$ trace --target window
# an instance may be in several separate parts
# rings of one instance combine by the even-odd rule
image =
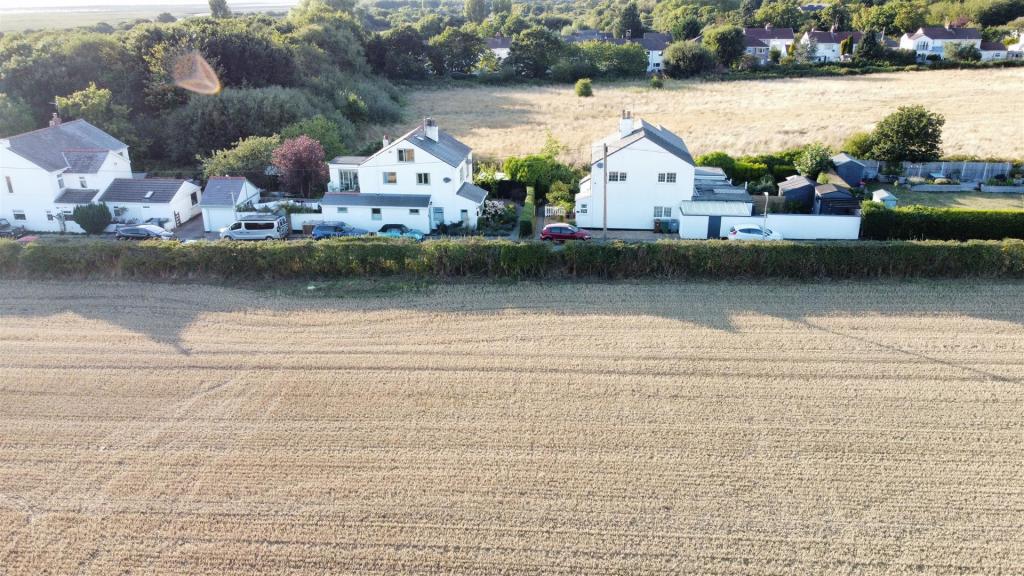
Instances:
[[[191,202],[192,205],[196,205],[198,202],[198,192],[192,192],[190,196]]]
[[[24,211],[13,211],[13,216],[14,220],[18,220],[22,221],[26,220],[26,215]]]
[[[336,207],[336,212],[339,213],[346,213],[348,212],[348,208],[346,207],[342,207],[338,206],[340,207]]]
[[[57,176],[57,181],[58,187],[59,189],[63,189],[65,187],[63,178],[62,174]]]
[[[371,211],[372,220],[376,220],[378,221],[382,219],[381,209],[379,208],[372,208]]]
[[[654,218],[667,218],[671,217],[672,213],[672,207],[664,207],[654,206]]]
[[[383,172],[383,184],[397,184],[397,172]]]
[[[412,215],[418,215],[420,214],[420,210],[418,209],[409,209],[409,214]]]
[[[398,149],[398,162],[414,162],[415,154],[413,149]]]
[[[79,178],[80,188],[84,189],[87,188],[87,181],[85,177],[81,177]]]
[[[46,212],[46,216],[48,221],[53,221],[54,219],[53,213],[51,211],[47,210]]]
[[[358,176],[356,171],[350,170],[339,170],[337,172],[340,191],[355,190],[358,188]]]
[[[8,192],[12,194],[14,193],[12,181],[10,176],[5,176],[6,185]]]
[[[469,218],[468,217],[468,210],[464,209],[460,211],[460,220],[465,223],[468,223]]]
[[[275,224],[271,222],[248,222],[244,224],[245,230],[259,231],[260,230],[271,230],[275,228]]]
[[[619,172],[611,171],[608,175],[609,182],[625,182],[627,174],[626,172]]]
[[[676,183],[676,173],[658,173],[658,183]]]
[[[578,213],[585,214],[586,214],[588,209],[587,204],[580,204],[579,206]]]
[[[922,51],[928,50],[928,42],[926,41],[919,41],[917,44],[917,50]]]
[[[417,173],[416,177],[418,185],[430,185],[430,173]]]

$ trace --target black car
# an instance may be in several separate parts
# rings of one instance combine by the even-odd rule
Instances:
[[[19,238],[25,235],[25,228],[21,226],[17,227],[11,225],[9,221],[5,218],[0,218],[0,238]]]
[[[169,240],[175,238],[172,233],[158,226],[149,224],[144,224],[140,225],[126,226],[117,229],[115,233],[116,240],[139,240],[154,239]]]

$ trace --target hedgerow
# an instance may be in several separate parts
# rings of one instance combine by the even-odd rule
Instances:
[[[1024,277],[1024,240],[950,242],[932,241],[782,242],[761,243],[667,240],[652,243],[578,242],[555,247],[544,243],[478,239],[434,240],[418,243],[406,240],[341,238],[322,241],[202,242],[183,244],[168,242],[117,243],[102,241],[59,244],[34,243],[24,247],[10,240],[0,240],[0,276],[38,278],[213,279],[249,280],[387,276],[398,275],[428,278],[474,277],[523,279],[528,278],[703,278],[707,279],[758,278],[835,278],[839,279],[902,278]]]
[[[862,207],[861,238],[873,240],[915,240],[919,239],[948,240],[1024,238],[1024,212],[1007,210],[970,210],[916,206],[901,207],[890,209],[877,202],[865,202]]]

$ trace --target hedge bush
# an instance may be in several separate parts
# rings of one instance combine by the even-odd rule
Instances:
[[[532,238],[535,229],[536,215],[536,210],[535,189],[532,187],[527,187],[527,194],[520,217],[519,224],[519,238]]]
[[[763,243],[667,240],[652,243],[578,242],[555,247],[544,243],[478,239],[413,241],[378,238],[341,238],[322,241],[200,242],[184,244],[169,242],[118,243],[101,241],[60,244],[36,243],[23,247],[10,240],[0,240],[0,276],[38,278],[218,279],[247,280],[385,276],[396,275],[430,278],[469,277],[504,278],[702,278],[706,279],[761,278],[833,278],[837,279],[999,277],[1024,278],[1024,240],[950,242],[932,241],[778,242]]]
[[[862,207],[861,238],[873,240],[958,240],[979,239],[998,240],[1006,238],[1024,238],[1024,211],[1000,210],[969,210],[912,206],[890,209],[877,202],[865,202]]]

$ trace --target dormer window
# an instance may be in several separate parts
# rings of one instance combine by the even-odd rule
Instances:
[[[414,162],[415,154],[414,149],[398,149],[398,162]]]

